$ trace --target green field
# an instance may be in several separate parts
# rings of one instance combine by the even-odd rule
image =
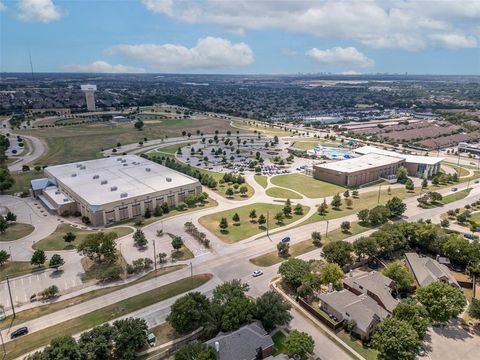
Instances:
[[[43,171],[30,170],[26,172],[13,172],[11,173],[15,181],[13,185],[10,189],[4,191],[5,194],[12,194],[17,193],[28,192],[31,187],[30,180],[36,179],[43,178],[44,174]]]
[[[286,198],[293,199],[301,199],[302,197],[297,193],[290,190],[277,187],[272,187],[266,190],[266,194],[271,197],[275,198],[288,199]]]
[[[470,187],[469,189],[465,189],[449,195],[444,196],[443,199],[439,202],[445,205],[450,203],[453,202],[463,199],[468,196],[472,189]]]
[[[34,231],[35,227],[29,224],[19,223],[10,223],[8,227],[4,233],[0,233],[0,241],[2,242],[13,241],[19,239],[20,239],[31,234]]]
[[[254,178],[257,183],[264,188],[266,188],[268,185],[268,180],[267,176],[259,175],[255,175]]]
[[[7,275],[12,278],[32,273],[32,272],[45,270],[43,266],[39,268],[37,266],[33,266],[27,261],[7,261],[4,265],[0,266],[0,280],[4,280]]]
[[[280,354],[285,353],[286,349],[285,345],[284,347],[284,342],[286,338],[286,335],[281,331],[277,331],[272,337],[274,344],[275,349],[274,350],[273,355],[276,356]]]
[[[377,360],[378,356],[378,351],[372,348],[368,348],[363,346],[360,340],[355,339],[353,338],[343,330],[339,331],[336,335],[341,339],[349,346],[359,354],[365,358],[365,360]]]
[[[253,204],[204,216],[199,219],[199,222],[223,241],[227,243],[233,243],[250,237],[265,231],[267,227],[262,227],[255,221],[254,223],[250,221],[249,214],[251,210],[255,209],[258,217],[262,214],[267,217],[267,212],[269,212],[269,220],[268,222],[270,230],[289,224],[301,218],[303,216],[294,215],[290,218],[285,218],[283,224],[277,224],[274,218],[275,214],[282,211],[283,205],[268,204],[262,203],[256,203],[258,204]],[[219,223],[222,217],[226,217],[229,225],[226,233],[222,233],[219,228]],[[232,217],[235,213],[238,213],[240,220],[240,224],[235,226]],[[304,206],[303,210],[305,214],[309,208]]]
[[[351,229],[349,233],[342,232],[341,229],[336,229],[328,233],[328,237],[325,237],[325,234],[322,234],[322,245],[332,242],[346,239],[347,238],[361,233],[371,229],[370,228],[359,225],[358,222],[351,222]],[[281,262],[285,259],[278,256],[277,250],[267,253],[251,259],[250,260],[253,264],[262,267],[267,267]],[[316,250],[320,249],[314,246],[311,239],[307,239],[294,244],[290,246],[290,257],[295,257]]]
[[[35,243],[33,246],[34,249],[41,249],[47,251],[69,250],[73,249],[84,240],[87,236],[91,234],[96,233],[96,231],[82,230],[78,228],[68,224],[60,224],[54,232],[45,238]],[[133,232],[132,228],[126,227],[117,227],[105,231],[105,233],[110,233],[115,232],[119,238],[129,234]],[[68,232],[73,232],[76,236],[75,241],[68,243],[64,241],[63,236]]]
[[[193,143],[195,143],[192,140],[191,142],[187,142],[170,145],[163,147],[158,148],[157,150],[158,152],[167,154],[172,155],[176,154],[176,153],[178,150],[178,148],[183,148],[181,147],[189,146]]]
[[[206,274],[192,276],[194,278],[185,278],[169,284],[123,300],[78,317],[33,333],[23,336],[17,340],[11,341],[5,344],[5,350],[7,355],[5,359],[14,359],[26,353],[46,345],[53,339],[61,335],[73,335],[127,314],[194,289],[204,284],[210,279],[210,275]]]
[[[301,174],[288,174],[286,175],[279,175],[271,178],[271,183],[278,186],[291,189],[303,194],[310,198],[321,198],[331,196],[339,192],[343,192],[347,189],[340,186],[315,179],[312,177]]]
[[[267,125],[259,124],[254,124],[250,125],[244,121],[233,121],[233,124],[236,128],[245,130],[250,131],[255,131],[260,132],[268,136],[277,136],[281,137],[292,136],[292,133],[290,132],[277,127],[272,127]]]
[[[446,166],[453,168],[457,173],[459,177],[463,177],[468,175],[469,173],[469,171],[465,169],[465,168],[461,166],[457,166],[456,164],[450,163],[445,163],[445,167]]]

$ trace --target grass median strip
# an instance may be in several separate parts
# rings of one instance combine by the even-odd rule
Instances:
[[[302,196],[295,192],[290,190],[277,187],[272,187],[266,190],[266,194],[271,197],[275,198],[288,199],[286,198],[293,199],[300,199],[303,197]]]
[[[361,225],[357,222],[351,223],[351,228],[349,233],[344,233],[339,228],[328,233],[328,237],[323,236],[322,241],[322,245],[326,245],[327,243],[346,239],[347,238],[361,233],[371,229]],[[250,262],[261,267],[266,267],[274,265],[286,260],[285,258],[279,257],[277,251],[273,251],[250,259]],[[314,246],[311,239],[307,239],[291,245],[290,248],[290,257],[295,257],[320,248]]]
[[[73,335],[101,324],[167,299],[194,289],[206,283],[212,276],[208,274],[202,274],[191,277],[185,278],[149,291],[123,300],[119,302],[112,304],[75,318],[27,335],[5,344],[5,349],[7,354],[6,359],[13,359],[24,354],[46,345],[53,339],[61,335]]]
[[[29,235],[34,231],[35,227],[29,224],[19,223],[11,223],[8,227],[5,232],[0,234],[0,241],[5,241],[5,242],[17,240]]]
[[[105,295],[124,288],[130,286],[173,272],[185,267],[187,265],[175,265],[158,269],[155,271],[150,272],[143,276],[129,283],[95,290],[75,297],[39,306],[18,312],[17,313],[15,319],[12,324],[12,315],[8,316],[4,321],[0,323],[0,331],[11,326],[13,327],[30,320],[79,304],[100,296]]]
[[[444,196],[440,203],[444,205],[449,204],[449,203],[463,199],[468,196],[472,189],[470,187],[469,189],[465,189],[457,192],[456,193]]]

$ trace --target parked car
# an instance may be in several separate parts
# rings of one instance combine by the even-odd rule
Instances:
[[[480,183],[480,180],[475,180],[474,183],[476,184]]]
[[[261,270],[255,270],[252,274],[253,277],[257,277],[263,275],[263,271]]]
[[[24,335],[28,334],[28,331],[29,332],[27,327],[22,327],[12,332],[10,336],[12,340],[13,339],[14,339]]]
[[[455,187],[450,190],[453,192],[455,192],[459,189]]]
[[[287,236],[283,238],[282,237],[281,242],[285,243],[290,242],[290,238],[291,237]]]

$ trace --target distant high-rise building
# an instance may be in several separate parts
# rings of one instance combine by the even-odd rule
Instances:
[[[88,111],[95,111],[96,107],[95,106],[95,98],[94,94],[97,89],[96,85],[87,84],[85,85],[81,85],[81,89],[85,94],[86,102]]]

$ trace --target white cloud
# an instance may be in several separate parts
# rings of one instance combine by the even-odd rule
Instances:
[[[430,36],[432,40],[434,40],[438,45],[449,48],[473,48],[478,46],[478,42],[476,38],[472,36],[467,36],[460,34],[456,34],[448,33],[446,34],[435,34]]]
[[[280,29],[291,32],[309,34],[324,38],[349,39],[374,48],[399,48],[407,50],[419,50],[431,44],[439,44],[430,36],[437,33],[458,34],[467,38],[479,36],[474,30],[480,21],[480,0],[457,0],[453,1],[431,0],[404,0],[400,1],[382,0],[335,0],[313,1],[284,0],[280,1],[262,0],[207,0],[203,1],[189,0],[178,1],[170,0],[143,0],[143,4],[149,11],[168,16],[177,20],[189,23],[214,23],[226,30],[240,34],[246,30]]]
[[[62,15],[60,11],[55,5],[52,0],[18,0],[18,18],[23,21],[30,22],[39,22],[46,23],[60,19]]]
[[[297,51],[286,48],[285,48],[281,50],[282,54],[286,56],[293,56],[297,55]]]
[[[172,44],[150,44],[128,45],[117,45],[107,50],[106,54],[122,54],[134,59],[142,61],[159,71],[169,71],[199,69],[225,69],[243,67],[253,63],[254,59],[253,53],[249,46],[242,42],[234,44],[224,38],[206,37],[198,40],[196,45],[192,48],[188,48],[184,46]]]
[[[0,0],[0,12],[5,11],[7,9],[6,5],[2,2]]]
[[[74,64],[66,65],[62,68],[68,72],[75,72],[98,73],[144,73],[146,69],[124,65],[119,64],[115,65],[110,64],[107,62],[99,60],[88,64]]]
[[[309,50],[304,54],[315,59],[318,63],[327,65],[346,66],[357,68],[365,68],[370,67],[374,65],[374,61],[366,56],[362,53],[358,51],[355,47],[334,47],[334,48],[323,50],[317,48],[313,48]]]

